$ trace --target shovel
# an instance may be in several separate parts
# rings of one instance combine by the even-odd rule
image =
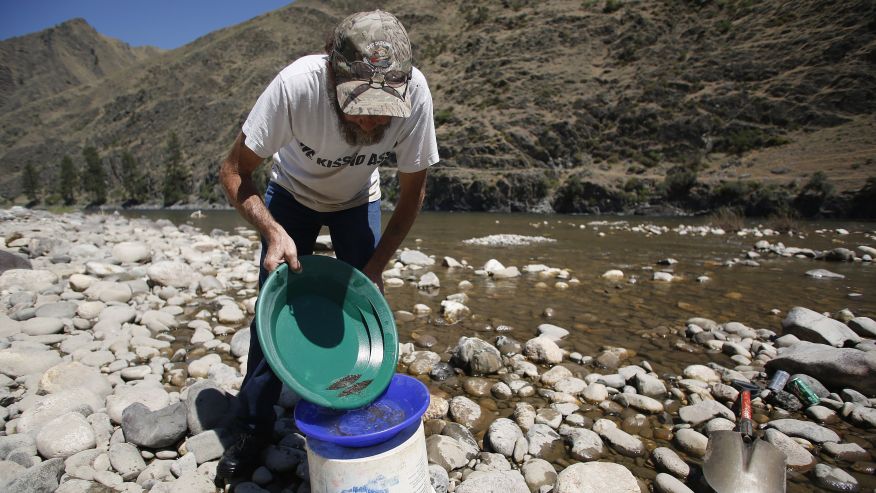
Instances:
[[[710,487],[717,493],[784,493],[786,488],[786,457],[780,450],[770,443],[755,437],[752,424],[751,391],[760,389],[749,383],[734,381],[734,386],[740,389],[740,418],[734,431],[716,431],[710,435],[703,465],[703,474]]]

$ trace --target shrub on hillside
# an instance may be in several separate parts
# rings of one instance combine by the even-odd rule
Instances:
[[[869,177],[863,187],[854,194],[852,201],[852,207],[851,214],[857,217],[868,218],[872,219],[876,218],[876,177]]]
[[[804,185],[799,193],[795,198],[793,204],[796,210],[804,217],[814,217],[820,213],[823,205],[834,195],[834,187],[828,180],[827,176],[823,171],[818,171],[812,175],[809,181]]]
[[[667,170],[662,187],[665,195],[667,199],[675,201],[685,199],[691,189],[697,183],[697,172],[693,169],[685,167],[677,166]]]

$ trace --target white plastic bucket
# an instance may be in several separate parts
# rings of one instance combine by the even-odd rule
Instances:
[[[424,431],[422,421],[404,430],[388,441],[371,447],[355,448],[344,447],[316,439],[307,439],[307,451],[311,493],[434,493],[430,483]]]

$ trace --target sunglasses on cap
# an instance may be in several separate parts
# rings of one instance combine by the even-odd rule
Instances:
[[[361,81],[362,83],[353,90],[341,106],[342,111],[359,96],[370,89],[379,89],[403,101],[406,99],[407,85],[411,77],[411,71],[407,72],[396,70],[382,71],[368,63],[360,61],[349,62],[340,52],[333,50],[332,57],[332,64],[347,72],[339,76],[336,72],[336,76],[344,81]],[[405,85],[403,93],[399,93],[396,89]]]

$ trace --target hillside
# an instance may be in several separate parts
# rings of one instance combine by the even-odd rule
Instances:
[[[751,214],[797,212],[867,215],[866,200],[876,194],[876,3],[864,0],[833,3],[828,12],[819,1],[778,2],[666,0],[657,2],[508,0],[486,4],[408,0],[365,2],[306,0],[201,38],[174,51],[151,54],[122,71],[105,71],[90,80],[25,96],[29,84],[11,93],[0,119],[0,195],[8,201],[21,200],[21,172],[27,162],[40,169],[43,182],[51,182],[65,153],[81,165],[81,148],[95,145],[108,168],[111,204],[126,201],[119,179],[121,154],[129,151],[149,174],[150,202],[160,204],[166,141],[172,131],[180,138],[184,166],[190,171],[190,201],[224,201],[216,184],[217,167],[257,95],[280,68],[299,55],[320,51],[324,34],[347,13],[378,6],[397,14],[410,31],[417,64],[428,77],[434,95],[442,163],[430,176],[428,209],[584,212],[650,210],[649,205],[698,210],[737,205]],[[12,41],[45,39],[45,32],[0,43],[1,54]],[[391,200],[393,177],[389,169],[383,182]],[[39,57],[67,60],[57,51]]]
[[[133,48],[122,42],[101,35],[82,19],[74,19],[40,32],[10,39],[0,43],[0,110],[7,112],[83,84],[94,83],[109,75],[136,65],[159,52],[157,48]]]

